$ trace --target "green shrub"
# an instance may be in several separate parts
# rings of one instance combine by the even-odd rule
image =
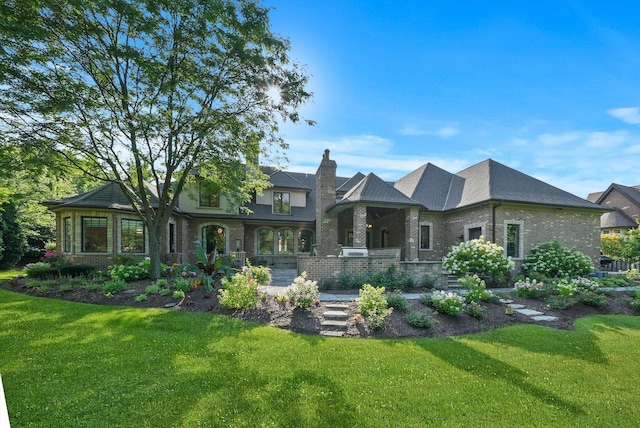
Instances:
[[[550,309],[560,310],[568,308],[576,303],[576,299],[571,297],[567,297],[560,295],[550,295],[545,298],[546,307]]]
[[[181,290],[175,290],[173,293],[172,297],[175,299],[183,299],[185,296],[185,292]]]
[[[156,284],[150,284],[145,287],[145,293],[148,294],[158,294],[160,290],[160,287]]]
[[[409,310],[409,303],[400,290],[396,290],[389,293],[385,293],[384,297],[387,301],[388,307],[392,308],[397,311],[406,312]]]
[[[71,265],[65,266],[61,268],[61,274],[64,276],[76,277],[81,276],[89,276],[95,272],[96,270],[95,266],[84,264],[78,264],[76,265]]]
[[[460,315],[465,305],[465,298],[455,293],[441,291],[434,291],[431,295],[431,304],[440,312],[451,315],[456,316]]]
[[[374,287],[370,284],[364,284],[359,291],[359,296],[356,300],[359,311],[365,318],[370,327],[375,330],[382,328],[388,316],[392,313],[393,309],[388,307],[387,301],[383,295],[385,291],[384,287]]]
[[[219,301],[222,306],[229,309],[247,309],[255,307],[259,301],[259,297],[257,293],[257,282],[239,271],[230,278],[222,277],[222,288],[219,292]]]
[[[303,308],[307,308],[316,303],[320,293],[317,286],[317,281],[306,280],[306,272],[303,272],[301,275],[294,279],[293,283],[287,287],[285,294],[292,305]]]
[[[150,270],[150,261],[141,261],[135,264],[121,264],[108,266],[107,271],[110,277],[115,280],[134,281],[149,278]]]
[[[432,293],[425,293],[421,295],[420,294],[419,301],[426,306],[433,306],[433,304]]]
[[[57,271],[52,270],[48,263],[40,262],[32,263],[26,265],[23,269],[28,277],[33,278],[50,278],[57,275]]]
[[[158,278],[154,284],[160,288],[167,287],[168,285],[168,280],[165,278]]]
[[[627,277],[621,276],[617,276],[613,277],[593,278],[598,282],[601,287],[609,287],[613,288],[630,286],[633,283],[626,278]]]
[[[476,275],[467,275],[464,277],[459,279],[459,283],[468,291],[465,297],[467,303],[483,301],[489,300],[492,296],[492,292],[486,289],[486,285],[485,281],[481,279]]]
[[[181,292],[185,293],[191,290],[192,286],[192,282],[189,280],[185,278],[179,278],[175,280],[174,287],[178,290],[183,291]]]
[[[486,312],[486,308],[482,306],[475,301],[473,301],[464,307],[464,312],[473,317],[478,319],[482,319],[484,316]]]
[[[136,302],[140,302],[148,300],[148,298],[147,294],[141,294],[137,296],[136,295],[135,300]]]
[[[116,280],[112,281],[109,281],[104,283],[103,288],[103,293],[106,294],[112,294],[120,292],[126,290],[127,288],[126,282],[122,280]]]
[[[271,283],[272,277],[270,268],[263,266],[255,266],[248,262],[246,267],[249,271],[249,275],[256,281],[258,285],[268,285]]]
[[[436,323],[430,310],[424,310],[422,311],[413,311],[406,314],[405,317],[406,322],[410,325],[417,328],[431,328]]]
[[[158,294],[161,296],[168,296],[171,292],[171,290],[167,288],[163,288],[159,290]]]
[[[593,291],[581,291],[578,295],[578,301],[586,305],[599,308],[604,306],[607,304],[608,300],[607,296]]]
[[[558,241],[554,241],[536,245],[524,259],[523,264],[523,270],[529,277],[533,273],[539,273],[551,278],[569,278],[586,276],[593,272],[594,268],[591,259],[581,252],[562,247]]]
[[[452,274],[458,276],[462,276],[468,274],[475,274],[489,278],[495,283],[505,283],[508,274],[514,267],[514,262],[509,258],[504,258],[504,249],[496,244],[484,241],[483,237],[461,243],[452,247],[447,255],[443,260],[443,268]]]

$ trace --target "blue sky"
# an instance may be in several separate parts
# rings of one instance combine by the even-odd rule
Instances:
[[[282,132],[289,145],[287,170],[315,173],[325,147],[330,149],[341,176],[372,172],[386,180],[396,180],[428,161],[453,174],[488,157],[581,197],[606,188],[613,182],[626,185],[640,185],[640,1],[569,1],[321,0],[263,0],[271,8],[271,30],[291,40],[291,57],[306,66],[314,99],[301,110],[304,117],[317,121],[316,127],[284,125]]]

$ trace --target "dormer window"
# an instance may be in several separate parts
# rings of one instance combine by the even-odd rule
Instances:
[[[291,214],[290,193],[286,192],[281,192],[273,191],[273,214],[284,214],[289,215]]]
[[[203,182],[199,182],[199,207],[220,208],[220,193],[211,186]]]

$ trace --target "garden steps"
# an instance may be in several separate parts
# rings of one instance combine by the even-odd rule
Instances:
[[[321,325],[322,329],[320,334],[325,336],[340,337],[344,336],[348,328],[349,311],[350,307],[344,304],[329,304],[326,306],[327,310],[323,314],[324,320],[321,321]]]

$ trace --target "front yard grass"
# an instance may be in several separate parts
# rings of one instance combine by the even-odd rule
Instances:
[[[349,426],[369,427],[480,426],[636,426],[639,422],[640,316],[592,316],[579,320],[575,331],[562,331],[539,326],[521,325],[474,335],[444,339],[397,340],[349,339],[299,335],[283,330],[208,313],[192,313],[167,310],[97,306],[28,296],[0,290],[0,367],[12,426],[55,427],[160,427],[212,426],[217,427],[326,427]]]

